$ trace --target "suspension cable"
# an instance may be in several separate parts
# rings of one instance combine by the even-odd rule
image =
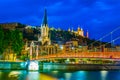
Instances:
[[[112,34],[116,31],[120,29],[120,27],[119,27],[115,29],[104,36],[102,37],[90,44],[87,46],[92,45],[97,42],[99,41]],[[111,41],[113,41],[112,39]]]

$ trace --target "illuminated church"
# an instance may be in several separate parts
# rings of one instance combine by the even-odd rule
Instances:
[[[40,30],[41,34],[38,34],[38,41],[31,41],[29,49],[30,53],[29,51],[30,55],[30,59],[33,59],[33,57],[36,59],[38,59],[39,56],[44,55],[54,54],[57,53],[58,49],[58,45],[54,44],[51,44],[50,33],[49,34],[49,29],[47,21],[47,13],[46,9],[45,9],[43,21],[42,26],[41,24]]]
[[[49,35],[49,28],[47,22],[47,12],[45,8],[45,11],[42,25],[41,26],[41,36],[38,37],[38,42],[39,40],[42,44],[43,45],[51,45],[51,41]]]

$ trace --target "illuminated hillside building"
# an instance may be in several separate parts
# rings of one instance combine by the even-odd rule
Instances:
[[[71,30],[69,27],[68,31],[76,34],[76,35],[80,35],[80,36],[89,38],[89,35],[88,30],[85,37],[84,32],[85,32],[82,28],[78,27],[77,31],[74,31],[73,28]]]
[[[84,37],[84,32],[82,28],[78,27],[78,29],[75,33]]]

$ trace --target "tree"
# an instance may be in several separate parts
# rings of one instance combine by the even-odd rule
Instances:
[[[4,50],[3,45],[4,37],[4,33],[2,27],[0,25],[0,54],[2,54]]]
[[[24,43],[23,42],[23,37],[22,33],[18,30],[13,30],[15,31],[11,31],[11,42],[12,40],[11,48],[15,53],[20,54],[21,51]]]
[[[23,37],[22,33],[18,30],[3,30],[1,26],[0,29],[0,54],[3,54],[5,52],[4,56],[5,55],[7,55],[8,57],[9,53],[13,53],[18,55],[19,54],[20,54],[24,44],[23,41]],[[9,59],[9,58],[10,57],[6,58]]]

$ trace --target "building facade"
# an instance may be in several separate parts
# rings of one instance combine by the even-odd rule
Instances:
[[[83,37],[89,38],[89,34],[87,30],[86,35],[85,37],[85,31],[81,28],[78,26],[77,31],[74,31],[73,28],[71,30],[69,27],[68,31],[72,33],[76,33],[74,34],[79,35]]]

